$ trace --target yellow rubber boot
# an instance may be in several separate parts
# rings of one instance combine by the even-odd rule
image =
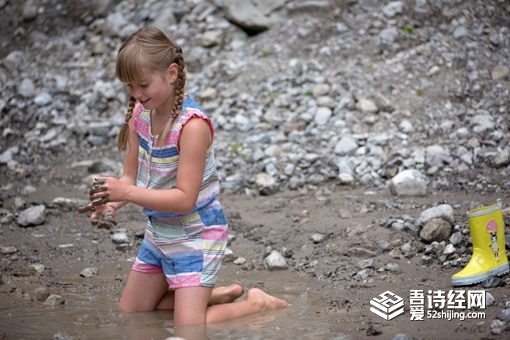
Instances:
[[[473,253],[471,259],[464,269],[452,276],[452,286],[462,286],[474,284],[485,280],[492,276],[502,275],[509,272],[509,266],[505,248],[505,240],[503,215],[501,209],[501,203],[498,199],[498,203],[494,205],[481,207],[467,212],[468,222],[473,248]]]

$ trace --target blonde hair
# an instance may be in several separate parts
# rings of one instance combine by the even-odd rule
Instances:
[[[174,101],[169,120],[161,130],[158,136],[159,143],[163,143],[167,135],[171,124],[174,118],[178,116],[181,105],[184,99],[184,88],[186,79],[185,66],[183,55],[181,47],[174,42],[162,31],[156,27],[148,26],[137,31],[128,38],[119,49],[116,64],[116,75],[118,79],[125,83],[136,83],[142,79],[144,69],[148,68],[155,71],[166,72],[171,64],[175,63],[178,67],[178,76],[175,84]],[[128,107],[125,118],[125,122],[120,131],[117,140],[117,146],[119,150],[124,150],[128,141],[129,129],[128,125],[132,116],[136,101],[135,97],[130,97]]]

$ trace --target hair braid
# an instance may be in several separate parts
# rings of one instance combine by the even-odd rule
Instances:
[[[173,121],[179,114],[180,108],[184,100],[185,96],[185,91],[184,91],[186,79],[185,66],[182,50],[179,46],[176,46],[176,57],[174,61],[178,67],[178,77],[174,89],[174,104],[171,110],[170,117],[167,123],[164,127],[160,133],[159,137],[159,143],[163,144],[168,132],[170,127]]]
[[[186,78],[184,59],[183,58],[181,50],[179,46],[178,51],[181,51],[178,55],[175,61],[178,66],[178,76],[177,83],[175,87],[175,100],[173,109],[172,113],[172,117],[175,118],[178,114],[185,95],[184,90]]]
[[[136,103],[136,99],[135,98],[131,96],[129,100],[128,107],[125,117],[125,121],[121,129],[117,138],[117,148],[120,150],[124,150],[126,147],[127,142],[128,144],[129,128],[129,122],[132,117],[134,109]]]

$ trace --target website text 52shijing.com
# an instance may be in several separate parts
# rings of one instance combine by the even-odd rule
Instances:
[[[455,319],[463,321],[467,319],[485,319],[486,315],[484,311],[472,311],[468,312],[464,311],[444,310],[427,310],[427,319],[444,319],[449,321]]]

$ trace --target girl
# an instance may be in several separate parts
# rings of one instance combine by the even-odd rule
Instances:
[[[232,302],[244,293],[241,286],[235,285],[213,289],[218,275],[227,241],[227,222],[222,206],[217,198],[220,191],[212,144],[215,131],[211,120],[191,98],[185,95],[184,90],[186,76],[182,50],[161,31],[153,27],[146,27],[133,34],[121,47],[117,55],[116,76],[127,85],[131,97],[124,125],[119,135],[118,144],[119,149],[125,149],[124,172],[119,179],[104,177],[98,179],[102,184],[101,190],[91,194],[90,199],[108,201],[95,209],[92,218],[107,212],[113,213],[126,203],[130,202],[143,207],[148,219],[145,235],[119,303],[119,310],[127,312],[155,310],[159,308],[174,309],[174,325],[186,325],[219,322],[268,309],[288,307],[287,302],[267,294],[259,289],[251,289],[244,301]]]

